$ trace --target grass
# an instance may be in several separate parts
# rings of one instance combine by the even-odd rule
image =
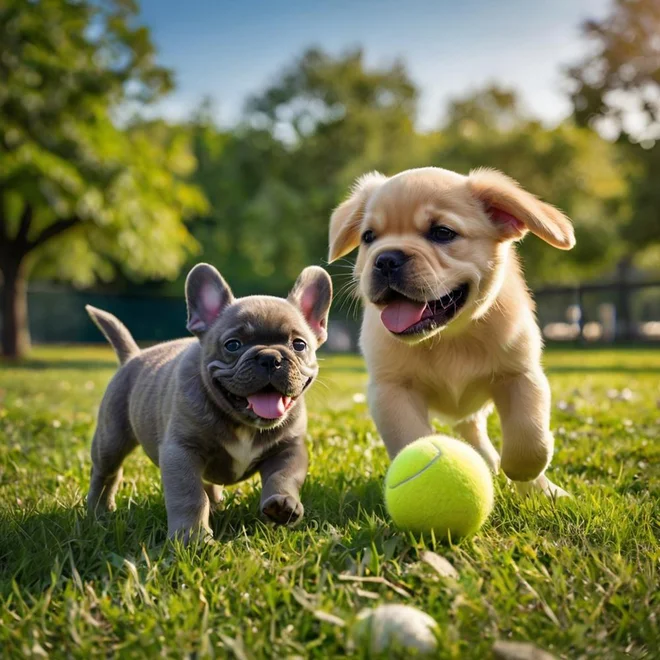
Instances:
[[[349,624],[360,608],[401,601],[419,607],[439,621],[440,658],[485,658],[496,639],[530,641],[563,658],[659,657],[660,653],[660,504],[660,350],[549,351],[546,360],[554,395],[553,425],[558,445],[551,478],[575,495],[571,502],[520,501],[501,478],[497,485],[497,505],[488,523],[476,537],[448,548],[393,530],[382,505],[381,484],[388,461],[362,399],[366,378],[360,358],[335,357],[324,360],[321,381],[309,395],[311,468],[302,496],[306,509],[305,521],[295,529],[271,528],[257,517],[259,483],[254,480],[229,489],[225,507],[212,518],[217,543],[200,550],[166,545],[166,519],[157,470],[140,451],[129,457],[116,512],[99,524],[88,521],[83,512],[89,469],[89,442],[100,397],[114,369],[114,358],[106,348],[56,348],[37,349],[31,362],[0,367],[0,656],[5,657],[166,656],[260,658],[340,657],[350,651]],[[419,557],[425,548],[444,555],[460,573],[457,581],[440,577]],[[500,440],[496,418],[490,420],[493,439]],[[379,581],[357,581],[358,577],[385,578]]]

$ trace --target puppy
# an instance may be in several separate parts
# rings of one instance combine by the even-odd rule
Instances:
[[[529,231],[556,248],[571,249],[575,243],[572,225],[562,213],[522,189],[516,182],[495,170],[477,169],[467,176],[431,167],[405,171],[390,178],[374,172],[359,178],[349,198],[332,213],[329,235],[329,261],[334,261],[359,247],[354,273],[361,296],[366,304],[360,340],[370,378],[368,397],[371,413],[391,457],[411,442],[432,432],[428,411],[433,411],[452,423],[459,434],[481,454],[495,473],[500,468],[526,492],[534,487],[554,496],[567,494],[543,475],[553,455],[553,437],[549,429],[550,390],[541,366],[542,338],[535,319],[533,302],[524,281],[514,244]],[[501,458],[488,438],[486,422],[493,401],[501,419],[503,437]]]
[[[304,442],[307,420],[303,395],[319,373],[315,351],[327,338],[327,318],[332,296],[331,280],[323,268],[309,267],[302,272],[286,300],[263,295],[235,299],[227,283],[213,266],[202,264],[193,267],[186,280],[187,328],[196,337],[163,343],[141,351],[126,328],[112,315],[88,306],[88,313],[112,345],[121,363],[103,398],[92,446],[92,475],[87,501],[90,512],[114,509],[124,459],[139,443],[161,471],[168,519],[168,535],[188,541],[191,535],[213,536],[209,525],[210,504],[220,500],[219,484],[234,484],[259,471],[262,481],[261,512],[277,523],[296,523],[304,513],[298,494],[307,472],[308,458]]]

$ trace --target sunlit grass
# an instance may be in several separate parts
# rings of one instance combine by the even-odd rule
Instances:
[[[660,352],[656,350],[548,351],[546,361],[554,395],[553,425],[558,443],[551,478],[576,496],[571,502],[519,501],[500,478],[495,512],[480,534],[451,548],[435,547],[460,571],[458,582],[444,580],[419,558],[426,545],[391,528],[383,506],[380,487],[388,461],[363,402],[366,375],[359,357],[327,357],[322,363],[321,381],[309,395],[311,469],[302,496],[307,515],[297,529],[270,528],[257,519],[258,479],[230,489],[223,509],[212,518],[217,544],[201,549],[170,548],[165,542],[166,519],[157,470],[140,451],[129,457],[116,513],[96,524],[84,517],[83,501],[88,482],[90,437],[103,388],[116,367],[108,348],[39,348],[26,364],[0,367],[0,653],[5,657],[119,655],[274,657],[339,657],[347,652],[348,627],[329,622],[318,612],[334,615],[348,624],[360,608],[386,602],[406,602],[425,610],[440,623],[440,658],[486,658],[495,639],[529,640],[563,658],[657,657],[659,653],[660,469]],[[360,583],[344,576],[384,576],[384,583]],[[490,426],[496,443],[500,435],[495,417]]]

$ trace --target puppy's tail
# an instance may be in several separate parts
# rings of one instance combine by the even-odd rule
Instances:
[[[121,366],[141,351],[129,331],[116,317],[109,313],[87,304],[85,308],[91,318],[112,346],[118,358]]]

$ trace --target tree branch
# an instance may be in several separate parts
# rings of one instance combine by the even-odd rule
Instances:
[[[16,237],[16,241],[22,246],[27,246],[29,244],[27,239],[33,216],[33,208],[28,204],[26,204],[23,210],[18,231]]]
[[[59,220],[47,227],[32,241],[28,241],[28,249],[31,250],[43,244],[49,240],[82,223],[82,221],[78,216],[70,218]]]

